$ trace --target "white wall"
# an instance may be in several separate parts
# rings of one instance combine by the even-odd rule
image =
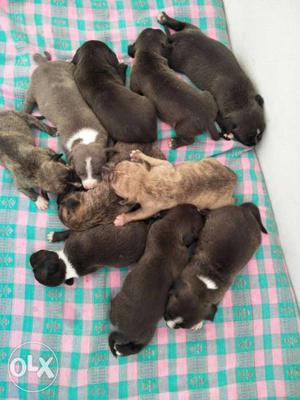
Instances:
[[[255,82],[265,100],[265,107],[267,119],[267,130],[263,139],[257,148],[257,151],[266,181],[279,229],[281,241],[292,281],[300,304],[300,78],[300,0],[224,0],[229,31],[234,52]]]

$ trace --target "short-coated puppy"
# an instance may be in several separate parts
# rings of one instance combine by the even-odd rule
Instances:
[[[36,203],[38,209],[43,210],[47,209],[48,205],[48,199],[47,192],[52,192],[58,194],[67,191],[74,182],[72,167],[68,166],[60,159],[61,155],[48,148],[42,148],[35,146],[35,139],[31,128],[37,128],[48,133],[50,135],[55,135],[55,130],[33,116],[24,112],[19,112],[12,110],[5,110],[0,112],[0,163],[10,171],[16,183],[18,189]],[[36,188],[41,188],[41,196],[36,192]]]
[[[92,189],[101,179],[101,167],[106,163],[106,157],[105,148],[107,144],[107,132],[82,97],[75,82],[73,74],[74,66],[72,63],[61,61],[50,61],[51,57],[46,51],[44,57],[38,54],[34,54],[34,59],[38,66],[32,74],[30,86],[27,92],[24,107],[24,111],[31,112],[36,103],[40,111],[57,129],[62,141],[63,148],[67,154],[69,162],[74,168],[77,174],[80,178],[85,189]]]
[[[234,172],[215,159],[210,158],[194,162],[187,162],[177,165],[173,165],[169,162],[165,160],[161,160],[147,156],[139,150],[136,150],[131,153],[131,161],[122,161],[112,168],[109,174],[103,178],[108,180],[118,196],[126,200],[131,204],[139,204],[140,208],[132,212],[121,214],[115,219],[115,225],[121,226],[129,222],[147,218],[157,213],[162,210],[168,209],[180,204],[188,203],[194,205],[200,209],[212,209],[231,204],[233,204],[233,192],[236,182],[236,176]]]
[[[77,51],[72,61],[75,66],[74,74],[75,80],[83,97],[94,112],[112,138],[117,141],[146,143],[155,141],[157,134],[157,123],[155,107],[150,100],[145,97],[131,91],[125,86],[127,65],[119,62],[115,54],[105,43],[95,40],[91,40],[83,44]]]
[[[64,283],[69,284],[73,284],[75,278],[91,273],[104,266],[119,267],[129,265],[137,261],[143,254],[146,242],[148,227],[144,222],[138,222],[119,229],[112,224],[98,226],[82,232],[69,231],[49,233],[48,238],[51,241],[55,241],[66,240],[63,250],[57,251],[40,250],[31,255],[30,262],[36,280],[42,284],[48,286],[57,286]]]
[[[211,211],[207,215],[194,255],[170,291],[164,317],[169,327],[174,328],[191,328],[196,330],[201,328],[205,320],[213,320],[218,306],[237,275],[249,261],[261,243],[261,231],[267,233],[262,223],[259,210],[253,203],[245,203],[240,206],[228,206]]]
[[[168,48],[168,42],[167,37],[161,30],[146,28],[138,37],[135,43],[127,48],[130,56],[135,58],[135,63],[133,66],[130,81],[130,86],[133,91],[144,95],[150,99],[154,104],[156,108],[160,119],[170,124],[176,130],[176,138],[171,141],[171,147],[176,148],[180,146],[192,144],[196,135],[208,130],[212,137],[216,139],[220,137],[214,123],[217,115],[217,106],[213,97],[208,91],[199,91],[178,77],[174,71],[169,68],[167,58]]]
[[[167,29],[170,46],[168,54],[169,65],[176,71],[183,73],[190,78],[193,83],[201,89],[208,90],[215,98],[219,111],[217,120],[222,131],[223,137],[229,139],[233,135],[236,140],[247,146],[253,146],[259,142],[265,129],[265,122],[263,106],[264,100],[257,92],[252,82],[241,67],[233,53],[221,43],[203,34],[198,27],[169,17],[166,13],[162,12],[157,17],[159,23],[176,31],[172,36]]]
[[[59,198],[58,206],[59,210],[59,217],[65,226],[72,230],[84,230],[100,224],[107,224],[112,223],[118,215],[127,212],[132,209],[133,204],[129,204],[117,196],[106,180],[103,180],[94,189],[87,191],[74,191]],[[156,144],[152,143],[144,144],[133,144],[129,143],[117,142],[113,147],[106,150],[110,154],[107,166],[110,168],[121,161],[130,159],[130,154],[133,149],[138,148],[142,150],[147,154],[161,159],[165,159],[164,155]],[[105,168],[103,172],[105,175]]]
[[[157,324],[162,317],[165,309],[169,289],[189,260],[189,247],[198,237],[202,224],[203,219],[195,206],[189,205],[180,205],[168,211],[162,219],[153,223],[149,230],[144,254],[127,276],[121,290],[111,302],[110,319],[116,330],[109,335],[109,346],[114,356],[128,355],[137,353],[150,342],[154,334]]]

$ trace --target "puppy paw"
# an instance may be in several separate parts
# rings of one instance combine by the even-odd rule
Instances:
[[[131,150],[130,157],[131,161],[139,161],[141,158],[141,154],[143,153],[139,150],[133,150],[132,152]]]
[[[166,20],[166,16],[164,12],[160,12],[157,16],[156,18],[159,23],[163,24]]]
[[[53,242],[54,232],[49,232],[47,235],[47,239],[49,242]]]
[[[224,139],[229,141],[233,139],[234,137],[233,133],[224,133],[223,137]]]
[[[36,203],[37,208],[42,211],[46,210],[48,207],[48,202],[44,197],[40,196],[38,196],[38,197],[35,203]]]
[[[117,216],[114,221],[114,225],[117,226],[123,226],[125,223],[125,214],[121,214]]]
[[[190,329],[193,331],[197,331],[201,329],[203,325],[203,321],[201,321],[197,324],[195,325]]]
[[[124,355],[118,350],[118,346],[115,342],[114,347],[114,355],[117,357]]]

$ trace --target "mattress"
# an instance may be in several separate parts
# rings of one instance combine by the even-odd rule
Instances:
[[[239,175],[235,196],[237,204],[250,200],[258,205],[269,234],[263,236],[263,243],[246,267],[238,276],[219,307],[214,323],[207,322],[201,331],[170,330],[162,320],[152,341],[138,356],[115,359],[109,351],[107,341],[110,326],[108,315],[110,299],[119,289],[128,269],[104,269],[80,279],[71,287],[47,288],[35,282],[29,262],[30,253],[44,248],[60,250],[64,244],[47,244],[46,239],[47,232],[63,228],[57,217],[55,198],[51,198],[48,212],[38,211],[34,203],[18,192],[8,171],[0,167],[0,398],[11,399],[146,399],[175,400],[196,399],[228,400],[243,399],[300,399],[300,363],[299,313],[280,244],[277,228],[262,172],[254,150],[232,141],[213,142],[207,134],[199,136],[193,145],[175,150],[168,149],[168,140],[174,133],[167,124],[159,123],[159,142],[168,159],[175,163],[213,156],[233,169]],[[230,45],[222,0],[126,0],[122,1],[92,0],[11,1],[3,0],[0,5],[0,102],[2,107],[21,109],[34,65],[32,55],[47,49],[55,59],[69,60],[80,44],[87,40],[98,39],[106,42],[124,62],[132,63],[127,54],[127,45],[135,40],[139,32],[148,27],[160,28],[155,18],[158,12],[164,10],[170,15],[196,24],[208,35]],[[38,145],[59,149],[59,140],[36,131],[36,141]]]

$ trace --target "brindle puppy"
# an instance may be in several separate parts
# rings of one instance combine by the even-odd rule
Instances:
[[[217,120],[223,132],[224,138],[229,138],[233,134],[236,140],[248,146],[253,146],[259,142],[265,129],[265,121],[263,107],[264,102],[262,97],[258,94],[251,81],[239,64],[233,53],[221,43],[204,35],[199,28],[191,24],[179,21],[169,17],[166,13],[162,12],[156,17],[159,23],[176,31],[173,35],[167,30],[170,46],[168,57],[169,64],[176,71],[183,73],[188,76],[197,87],[209,91],[214,97],[218,105],[219,113]]]

